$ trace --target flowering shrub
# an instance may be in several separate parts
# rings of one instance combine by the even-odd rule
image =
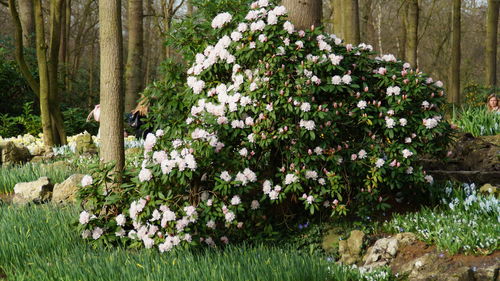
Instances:
[[[181,245],[202,243],[212,246],[229,243],[230,239],[253,238],[274,232],[273,225],[295,217],[322,212],[340,214],[386,200],[391,190],[432,184],[433,180],[417,163],[417,157],[424,154],[437,155],[444,151],[449,138],[450,126],[443,121],[439,109],[444,102],[443,85],[388,54],[373,59],[372,47],[363,43],[359,46],[343,45],[341,39],[315,29],[308,31],[296,30],[291,22],[287,21],[285,7],[262,0],[252,3],[249,13],[238,23],[230,13],[222,13],[214,18],[211,24],[220,39],[196,56],[188,73],[184,102],[190,102],[190,110],[184,124],[179,125],[182,136],[161,130],[147,136],[144,143],[145,157],[140,171],[132,177],[133,184],[125,183],[119,187],[103,184],[109,180],[104,174],[94,173],[94,181],[87,179],[81,192],[85,210],[79,215],[83,237],[105,242],[121,241],[132,246],[157,247],[163,253]]]

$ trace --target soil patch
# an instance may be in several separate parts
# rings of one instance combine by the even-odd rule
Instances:
[[[478,256],[458,254],[450,256],[444,251],[438,251],[435,245],[428,245],[424,242],[420,241],[415,241],[415,242],[399,249],[397,256],[391,263],[391,269],[395,272],[399,272],[402,266],[411,261],[426,254],[435,254],[438,258],[436,261],[439,267],[448,269],[448,271],[466,266],[472,268],[483,268],[495,265],[500,266],[500,250],[498,250],[489,255],[482,255]]]
[[[14,196],[14,193],[3,193],[5,194],[0,193],[0,205],[3,202],[9,204],[11,203]],[[1,275],[1,269],[0,272],[0,278],[2,278]]]

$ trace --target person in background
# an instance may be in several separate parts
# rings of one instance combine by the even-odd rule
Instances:
[[[99,123],[100,121],[100,106],[98,103],[94,108],[89,114],[87,117],[86,122],[90,122],[92,118],[92,116],[94,120]],[[100,137],[100,128],[99,126],[97,137]]]
[[[144,139],[147,134],[151,132],[151,131],[152,130],[148,129],[141,128],[145,122],[145,118],[147,117],[148,113],[149,106],[149,102],[147,98],[142,97],[139,102],[137,106],[132,110],[129,116],[128,122],[130,126],[131,127],[135,130],[135,134],[136,139]]]
[[[500,113],[500,109],[498,101],[498,96],[497,98],[496,94],[490,94],[487,99],[487,103],[486,103],[488,111],[493,112]]]

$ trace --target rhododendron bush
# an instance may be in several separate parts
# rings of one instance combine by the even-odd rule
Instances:
[[[161,251],[168,251],[180,245],[197,244],[216,245],[273,232],[273,227],[284,220],[324,213],[339,214],[365,206],[380,206],[395,189],[407,190],[433,184],[433,180],[418,164],[418,157],[425,155],[441,155],[449,139],[450,129],[438,108],[445,103],[442,84],[388,54],[376,58],[370,45],[343,45],[341,39],[316,29],[304,31],[296,29],[287,19],[285,8],[261,0],[252,4],[244,19],[236,21],[230,13],[221,13],[212,20],[211,26],[219,35],[219,40],[198,54],[187,72],[186,92],[192,103],[184,124],[179,127],[184,131],[181,137],[159,130],[147,136],[144,144],[145,156],[140,171],[130,176],[133,183],[124,183],[120,187],[104,188],[103,182],[110,179],[97,173],[83,182],[81,193],[85,209],[80,216],[82,237],[108,242],[119,241],[132,246],[156,247]]]

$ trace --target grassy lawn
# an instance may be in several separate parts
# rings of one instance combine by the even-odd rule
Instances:
[[[3,205],[0,210],[0,267],[10,280],[197,280],[305,280],[392,280],[387,277],[383,279],[377,275],[362,275],[356,270],[339,266],[320,256],[306,254],[295,250],[264,246],[249,246],[229,247],[224,250],[206,250],[195,252],[184,250],[161,255],[156,249],[135,251],[118,248],[109,250],[93,248],[82,240],[71,225],[79,213],[73,207],[57,208],[49,205],[20,207]],[[388,275],[383,271],[380,276]]]

